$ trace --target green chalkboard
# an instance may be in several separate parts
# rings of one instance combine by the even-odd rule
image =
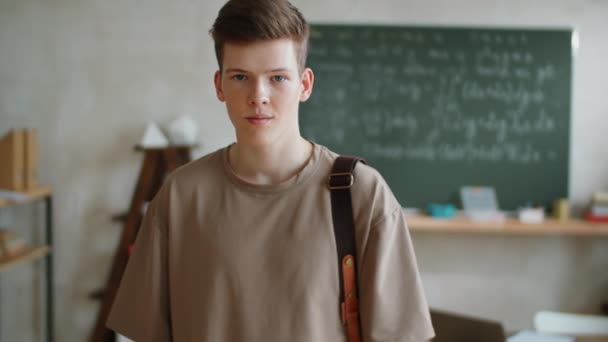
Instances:
[[[428,203],[449,201],[458,204],[458,190],[465,185],[483,185],[495,187],[501,209],[511,209],[528,202],[549,206],[555,198],[567,197],[568,186],[572,63],[572,30],[384,26],[312,25],[308,64],[316,74],[312,97],[300,107],[300,123],[303,135],[339,153],[360,155],[381,172],[404,207],[425,207]]]

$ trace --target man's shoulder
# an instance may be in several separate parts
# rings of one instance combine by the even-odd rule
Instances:
[[[369,190],[386,184],[382,176],[372,165],[368,164],[364,157],[353,155],[346,155],[349,156],[359,158],[365,162],[358,162],[353,172],[357,186],[364,189]],[[341,155],[324,146],[320,145],[321,150],[321,158],[325,159],[326,165],[329,165],[328,176],[335,160]]]
[[[197,173],[200,171],[206,171],[212,169],[212,170],[222,166],[223,160],[223,155],[225,151],[228,147],[223,147],[212,152],[206,154],[178,168],[174,173],[174,177],[185,177],[193,173]]]
[[[365,211],[371,210],[371,222],[377,222],[383,217],[392,213],[397,209],[401,207],[383,176],[372,164],[363,163],[359,162],[356,166],[353,172],[354,178],[354,183],[351,189],[352,193],[353,208],[356,212],[360,210]],[[333,165],[333,161],[340,155],[326,148],[324,153],[330,164]],[[330,171],[328,169],[328,176]]]
[[[165,187],[183,189],[192,189],[209,182],[217,182],[219,177],[223,177],[223,154],[226,147],[225,147],[209,153],[178,168],[168,175],[168,176],[164,183]]]
[[[392,211],[394,207],[398,204],[388,184],[380,172],[370,164],[358,163],[354,171],[355,183],[352,190],[354,196],[367,199],[370,205],[374,203],[384,208],[388,211]]]

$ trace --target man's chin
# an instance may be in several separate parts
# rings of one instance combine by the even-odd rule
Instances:
[[[253,135],[249,135],[244,137],[237,137],[237,143],[242,146],[257,148],[262,148],[272,146],[275,139],[271,136],[267,134],[257,134]]]

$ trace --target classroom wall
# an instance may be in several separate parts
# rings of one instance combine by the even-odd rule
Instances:
[[[149,120],[164,124],[182,114],[192,114],[201,131],[201,145],[195,155],[211,152],[235,139],[222,105],[215,99],[211,79],[216,67],[208,30],[223,1],[167,1],[0,0],[0,135],[13,126],[28,125],[40,129],[40,180],[53,186],[55,199],[56,320],[58,341],[84,341],[91,330],[98,306],[87,295],[102,286],[107,276],[121,227],[110,220],[111,216],[128,208],[141,157],[132,149]],[[593,311],[601,298],[608,300],[608,238],[581,238],[552,236],[518,237],[416,233],[413,237],[428,298],[431,306],[501,320],[510,331],[530,327],[533,313],[541,309]],[[604,150],[608,142],[608,103],[605,99],[608,47],[608,2],[599,0],[540,0],[536,1],[460,0],[410,0],[298,0],[294,2],[311,21],[373,23],[575,27],[580,37],[580,48],[575,58],[574,75],[570,192],[573,205],[579,211],[595,189],[608,189],[608,156]],[[28,321],[34,310],[18,309],[40,306],[40,301],[25,284],[36,274],[26,265],[0,276],[0,318],[11,320],[0,340],[35,341],[37,325]],[[1,222],[26,226],[15,214],[0,213]]]

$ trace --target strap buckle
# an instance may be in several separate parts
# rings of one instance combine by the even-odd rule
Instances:
[[[328,178],[327,185],[330,190],[347,189],[351,188],[354,182],[354,176],[350,171],[345,173],[332,173]]]

